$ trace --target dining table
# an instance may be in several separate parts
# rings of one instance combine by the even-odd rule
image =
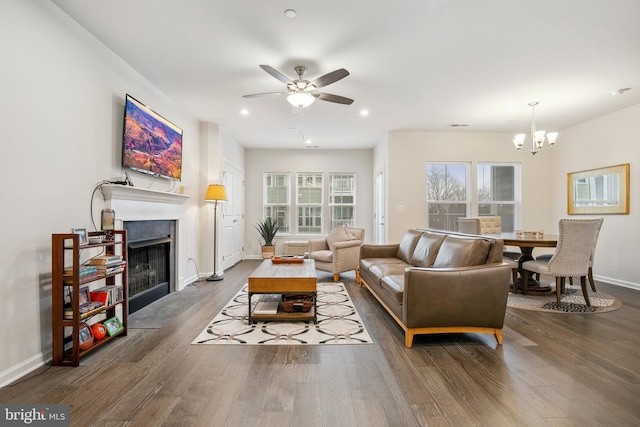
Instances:
[[[524,274],[528,274],[528,281],[527,292],[535,294],[547,294],[552,292],[551,286],[542,284],[535,280],[533,272],[523,270],[522,265],[524,262],[534,260],[533,253],[534,248],[552,248],[557,246],[558,235],[533,232],[522,233],[510,232],[503,232],[499,234],[485,234],[488,236],[502,239],[505,246],[516,246],[520,248],[521,254],[517,260],[518,261],[520,278],[519,283],[521,288]]]

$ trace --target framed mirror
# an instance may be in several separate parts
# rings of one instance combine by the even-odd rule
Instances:
[[[569,173],[567,175],[568,197],[568,214],[629,214],[629,163],[612,166]]]

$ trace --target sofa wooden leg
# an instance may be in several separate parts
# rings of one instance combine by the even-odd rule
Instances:
[[[412,331],[407,330],[406,332],[405,330],[405,345],[407,348],[411,348],[412,346],[413,339],[414,335]]]
[[[355,274],[356,272],[356,283],[359,284],[361,283],[360,272],[359,274],[359,269],[356,269]],[[595,292],[595,289],[594,290]]]
[[[501,329],[495,329],[495,337],[498,344],[501,345],[503,344],[502,331]]]
[[[339,274],[333,274],[333,278],[334,282],[338,282],[339,278]]]

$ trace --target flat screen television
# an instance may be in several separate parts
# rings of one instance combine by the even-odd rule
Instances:
[[[181,129],[129,95],[127,93],[125,105],[123,137],[122,166],[136,171],[177,181],[181,181],[182,161],[182,139],[183,133]]]

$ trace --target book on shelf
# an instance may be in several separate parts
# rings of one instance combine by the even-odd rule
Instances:
[[[94,274],[97,272],[97,268],[94,266],[90,266],[83,265],[79,266],[79,276],[83,276],[87,275]],[[64,274],[65,276],[69,276],[73,275],[73,267],[66,267],[64,270]]]
[[[253,310],[253,314],[277,314],[281,298],[281,294],[263,294]]]
[[[123,255],[100,255],[90,259],[87,263],[89,265],[93,265],[97,266],[102,265],[107,265],[123,261]]]
[[[104,288],[100,288],[90,292],[90,295],[91,301],[95,301],[100,302],[105,306],[111,305],[111,301],[112,299],[110,290],[101,290]]]
[[[99,308],[104,306],[103,302],[94,301],[90,301],[90,302],[83,304],[79,306],[79,314],[82,315],[91,311]],[[67,305],[64,310],[64,319],[73,319],[73,309],[71,305]]]
[[[91,299],[94,299],[93,294],[103,293],[108,294],[105,305],[111,305],[117,303],[123,299],[123,285],[108,285],[103,287],[98,288],[91,292]]]

